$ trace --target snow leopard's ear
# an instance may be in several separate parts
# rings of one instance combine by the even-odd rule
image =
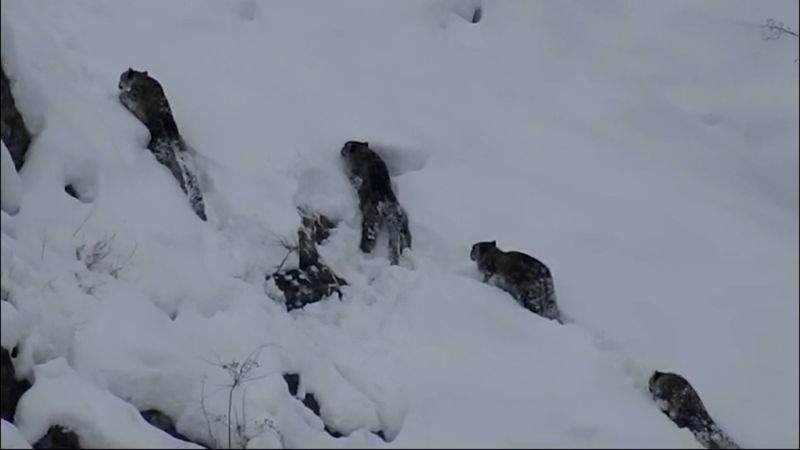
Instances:
[[[496,247],[494,248],[498,247],[496,245],[496,240],[494,240],[490,242],[492,247]]]
[[[146,76],[148,76],[148,71],[143,71],[143,75]]]

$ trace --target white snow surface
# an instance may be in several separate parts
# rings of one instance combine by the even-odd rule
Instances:
[[[12,424],[3,419],[2,418],[0,426],[2,427],[0,430],[0,447],[7,449],[28,449],[33,448],[25,439],[17,428]]]
[[[797,30],[798,4],[794,0],[626,1],[393,1],[192,1],[6,0],[2,1],[3,57],[21,112],[35,134],[21,177],[8,182],[3,156],[2,261],[4,347],[19,344],[17,371],[35,382],[16,410],[18,431],[32,444],[54,423],[75,429],[85,447],[177,446],[178,442],[139,419],[134,410],[159,409],[174,419],[179,432],[204,445],[244,447],[699,447],[690,433],[675,427],[648,396],[647,377],[653,369],[682,373],[696,387],[712,416],[742,447],[798,447],[798,43],[790,36],[767,42],[758,26],[771,16]],[[359,252],[360,214],[337,153],[346,140],[366,140],[387,159],[399,200],[409,214],[414,247],[396,267],[387,264],[385,244],[369,256]],[[195,152],[210,221],[199,221],[174,179],[146,149],[148,131],[117,101],[117,78],[127,67],[147,71],[163,85],[182,135]],[[334,298],[290,312],[266,295],[264,277],[279,265],[300,221],[296,206],[309,207],[342,221],[319,253],[348,283],[341,302]],[[523,310],[510,296],[482,282],[468,251],[474,242],[495,239],[503,250],[521,250],[543,260],[554,273],[558,303],[570,323],[563,326]],[[300,397],[312,392],[321,405],[321,419],[289,394],[282,376],[287,371],[301,374]],[[244,383],[232,391],[225,363],[257,361]],[[484,10],[479,24],[464,21],[465,7],[480,4]],[[325,425],[346,435],[337,439],[324,432]],[[63,192],[72,183],[81,201]]]
[[[4,143],[0,142],[0,151],[3,155],[0,155],[0,209],[12,215],[17,213],[20,209],[21,185],[21,181],[19,176],[16,171],[12,158]]]

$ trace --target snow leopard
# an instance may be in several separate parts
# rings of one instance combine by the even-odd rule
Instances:
[[[685,378],[675,373],[655,371],[649,380],[649,390],[653,396],[662,412],[666,415],[680,428],[688,428],[705,448],[714,449],[736,449],[740,447],[719,428],[707,411],[697,392]]]
[[[374,249],[379,232],[385,228],[389,235],[389,258],[392,265],[398,265],[400,256],[405,249],[411,249],[412,241],[407,214],[400,205],[392,188],[389,172],[385,162],[366,142],[347,141],[339,152],[345,163],[350,181],[358,193],[359,207],[362,214],[362,229],[359,247],[363,253],[371,253]]]
[[[561,315],[557,305],[552,274],[547,266],[536,258],[521,252],[513,251],[504,252],[498,248],[495,241],[484,241],[473,244],[470,254],[471,260],[476,262],[478,269],[483,275],[483,282],[489,283],[507,292],[525,308],[543,317],[561,322]]]
[[[119,98],[122,104],[138,118],[150,131],[151,139],[169,138],[175,139],[179,137],[179,132],[168,101],[161,85],[156,79],[150,76],[147,71],[138,71],[130,68],[121,74],[118,85],[119,91]]]
[[[130,68],[121,74],[118,85],[120,102],[145,125],[150,133],[148,148],[160,163],[168,169],[189,198],[191,207],[201,220],[206,221],[205,202],[201,191],[193,162],[190,157],[188,149],[179,131],[164,91],[160,83],[145,71],[138,71]]]

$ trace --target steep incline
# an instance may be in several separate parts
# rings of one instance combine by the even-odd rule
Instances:
[[[368,2],[143,1],[133,2],[6,0],[2,2],[2,57],[20,107],[35,136],[16,186],[19,213],[2,217],[3,347],[19,345],[18,370],[41,381],[21,401],[15,421],[22,436],[33,442],[53,423],[91,430],[83,445],[173,445],[167,434],[153,434],[133,410],[159,409],[174,419],[179,432],[200,443],[227,446],[230,423],[232,446],[425,446],[698,447],[694,438],[662,416],[645,391],[649,369],[675,370],[692,381],[714,417],[742,446],[798,446],[798,66],[796,41],[762,41],[757,25],[766,17],[797,18],[797,2],[484,2],[479,23],[469,23],[452,1]],[[400,266],[389,266],[383,245],[370,257],[358,252],[359,219],[354,195],[338,163],[339,148],[349,139],[367,140],[386,156],[414,235],[414,249]],[[209,222],[198,221],[171,175],[146,151],[148,132],[117,100],[117,79],[129,67],[150,72],[164,87],[182,135],[198,155]],[[349,284],[341,303],[333,298],[290,313],[265,294],[264,279],[287,255],[280,240],[294,238],[302,204],[342,221],[319,253]],[[481,282],[468,253],[473,242],[487,240],[533,254],[551,267],[561,308],[574,323],[562,326],[526,312],[505,294]],[[258,362],[230,398],[230,362]],[[301,374],[296,396],[288,391],[284,373]],[[320,419],[300,402],[308,393],[318,402]],[[71,184],[79,200],[64,192]]]

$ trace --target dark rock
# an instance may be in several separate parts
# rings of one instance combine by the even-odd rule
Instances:
[[[329,270],[319,270],[316,272],[307,272],[297,269],[293,269],[288,271],[274,274],[272,277],[275,281],[276,286],[283,292],[286,299],[286,304],[287,311],[304,307],[306,305],[320,301],[336,293],[341,297],[339,286],[345,284],[343,281],[337,282],[338,278]]]
[[[309,211],[300,207],[298,210],[300,214],[303,226],[313,242],[320,245],[323,242],[329,237],[331,232],[337,225],[336,223],[325,215]]]
[[[75,433],[59,425],[51,426],[46,434],[33,445],[33,449],[80,449],[79,438]]]
[[[141,416],[149,423],[153,426],[169,434],[177,439],[185,441],[189,441],[191,440],[176,430],[175,423],[169,416],[158,410],[154,409],[151,409],[140,412]]]
[[[298,231],[298,245],[297,249],[298,253],[298,265],[301,270],[307,271],[311,270],[316,266],[321,266],[321,260],[314,242],[304,228],[300,228]]]
[[[10,83],[1,65],[0,66],[0,138],[8,149],[17,171],[21,168],[24,162],[27,151],[30,145],[31,139],[30,134],[21,115],[18,110],[11,92]]]
[[[326,425],[324,428],[326,432],[330,435],[335,438],[340,438],[344,436],[343,434],[333,429]]]
[[[460,0],[452,3],[452,11],[457,15],[467,22],[473,24],[477,24],[483,19],[483,8],[481,0]]]
[[[304,228],[299,228],[298,233],[298,240],[299,268],[286,271],[279,271],[267,277],[273,279],[277,287],[283,292],[286,302],[287,311],[303,307],[308,304],[317,302],[330,296],[335,293],[341,297],[340,287],[348,284],[345,280],[335,275],[331,269],[321,260],[314,243]]]
[[[321,418],[320,411],[320,406],[313,393],[306,393],[302,401],[303,404],[308,408],[316,415]],[[340,438],[344,436],[343,434],[326,424],[324,426],[325,431],[330,435],[335,438]]]
[[[15,369],[13,364],[12,355],[16,357],[17,351],[17,347],[13,348],[10,354],[4,347],[0,353],[0,412],[3,420],[13,423],[17,404],[23,393],[31,387],[30,383],[25,379],[17,380]]]
[[[315,415],[320,416],[320,406],[313,393],[306,393],[302,401],[304,405],[312,411]]]
[[[67,194],[76,199],[80,200],[80,198],[73,186],[74,185],[68,184],[70,185],[66,185],[64,189]]]
[[[94,194],[92,191],[92,186],[80,181],[76,181],[76,182],[65,185],[64,190],[65,193],[83,203],[91,203],[94,199]]]
[[[481,7],[477,7],[474,11],[472,17],[471,23],[475,24],[479,23],[482,18],[482,9]]]
[[[15,384],[16,384],[15,371],[11,358],[7,349],[3,348],[0,357],[0,383],[1,405],[0,411],[3,419],[9,421],[13,421],[14,412],[16,408],[16,401],[13,400],[12,392]]]
[[[287,384],[289,391],[292,396],[297,396],[299,388],[300,378],[299,374],[295,373],[283,373],[283,377]]]
[[[300,381],[300,376],[296,373],[284,373],[283,377],[287,384],[291,395],[297,397]],[[316,415],[321,418],[320,405],[313,393],[306,393],[301,402]],[[334,429],[327,424],[324,424],[324,429],[331,437],[338,438],[344,437],[344,434]],[[380,431],[372,432],[385,441],[387,441],[382,430],[378,430]]]

